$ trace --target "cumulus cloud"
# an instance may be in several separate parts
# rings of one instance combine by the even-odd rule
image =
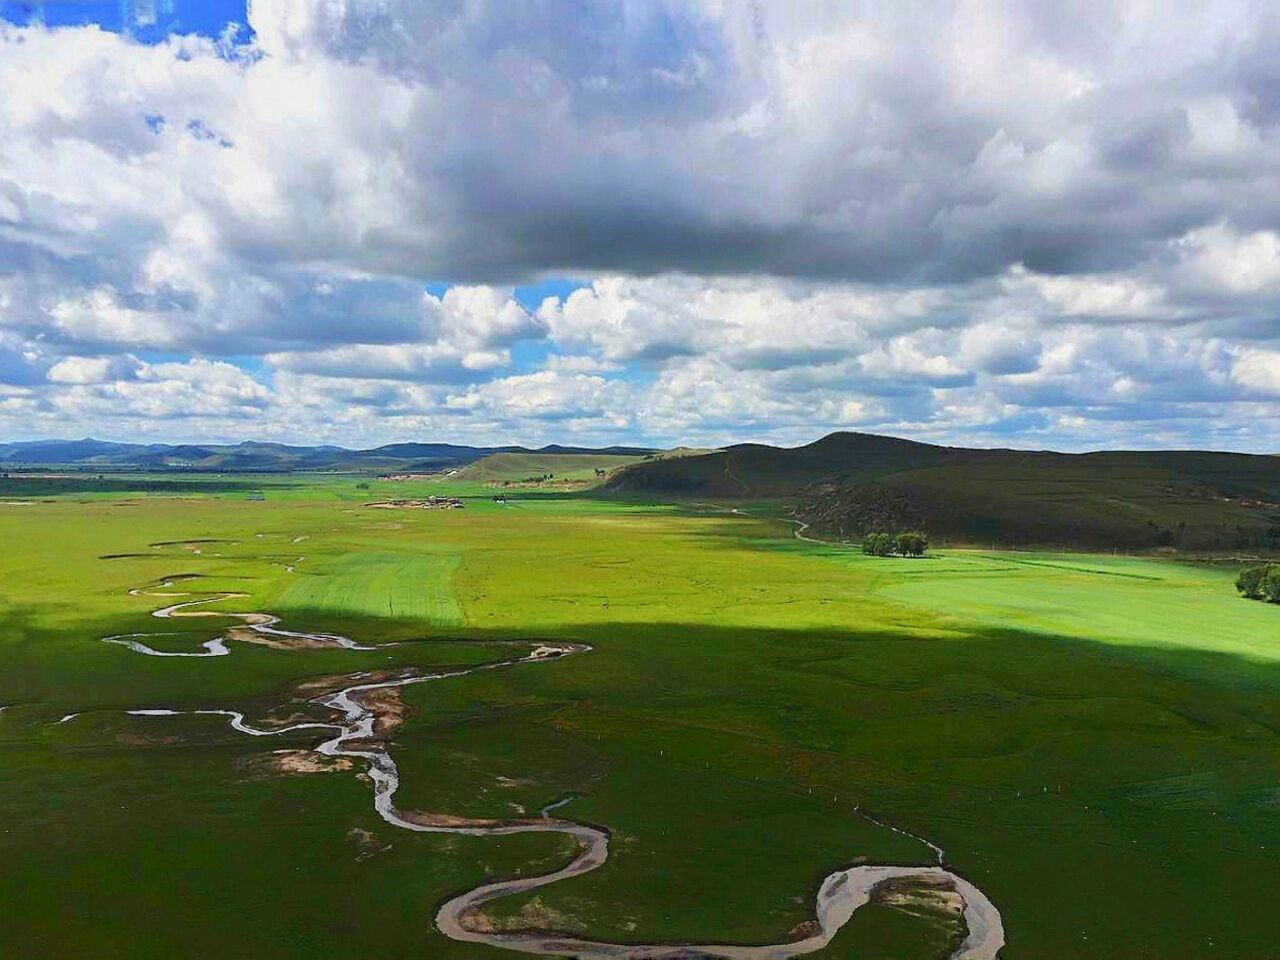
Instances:
[[[271,402],[271,392],[239,368],[225,362],[198,360],[139,365],[131,379],[104,380],[96,377],[100,371],[90,362],[72,365],[63,373],[82,378],[62,380],[68,387],[48,397],[42,412],[73,419],[86,412],[97,418],[163,420],[212,418],[233,420],[255,418],[262,414]]]
[[[47,374],[47,378],[51,383],[87,385],[134,379],[141,366],[135,357],[128,355],[103,357],[67,357],[52,365]]]
[[[538,311],[557,343],[592,350],[606,361],[659,360],[717,352],[741,367],[777,368],[830,361],[862,349],[876,336],[917,325],[946,302],[945,294],[934,290],[881,291],[861,285],[804,284],[762,279],[706,279],[675,275],[638,279],[614,275],[603,277],[561,299],[549,297]]]
[[[563,4],[402,0],[258,0],[251,7],[252,41],[180,35],[149,45],[90,26],[52,30],[0,24],[0,87],[24,91],[0,102],[0,426],[57,433],[84,422],[179,420],[192,432],[290,431],[356,442],[427,430],[454,436],[564,428],[663,441],[786,438],[851,424],[937,438],[1056,443],[1150,443],[1167,436],[1280,450],[1274,362],[1280,351],[1280,89],[1275,69],[1280,23],[1263,5],[1225,0],[1163,11],[1133,0],[1109,0],[1070,10],[1034,0],[959,2],[920,11],[883,6],[616,0],[570,11]],[[527,310],[515,288],[559,274],[583,279]]]
[[[1232,378],[1238,383],[1265,396],[1280,397],[1280,351],[1270,350],[1251,350],[1246,352],[1237,359],[1231,371]]]
[[[440,297],[427,293],[421,295],[421,312],[416,329],[403,332],[405,342],[388,344],[365,342],[366,332],[357,325],[347,335],[353,342],[346,345],[267,353],[266,362],[278,369],[323,376],[368,379],[406,380],[437,383],[457,383],[483,379],[488,373],[510,365],[509,347],[521,341],[542,339],[546,334],[546,326],[511,297],[511,292],[487,286],[453,286]]]
[[[1036,331],[1001,323],[979,323],[965,329],[959,338],[958,351],[960,362],[968,368],[994,375],[1025,374],[1033,371],[1038,367],[1042,346],[1037,342]]]
[[[503,353],[484,351],[463,351],[450,344],[414,344],[410,345],[353,345],[320,351],[276,353],[267,355],[266,361],[278,369],[337,378],[424,381],[438,383],[462,382],[479,379],[487,371],[507,365],[507,356]]]
[[[475,387],[465,392],[449,395],[445,401],[446,408],[454,411],[481,412],[493,418],[555,420],[604,419],[614,426],[623,427],[628,424],[627,403],[630,392],[625,385],[594,375],[544,370],[532,374],[511,376]]]

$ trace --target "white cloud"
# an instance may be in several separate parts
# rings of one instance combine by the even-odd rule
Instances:
[[[447,383],[477,379],[478,374],[505,366],[510,361],[505,352],[481,351],[465,351],[447,342],[430,344],[360,345],[345,346],[320,351],[275,353],[266,355],[267,362],[278,369],[324,376],[358,379],[381,379]]]
[[[1006,281],[1006,288],[1016,291],[1020,288],[1041,300],[1048,313],[1065,317],[1088,317],[1126,319],[1153,319],[1161,316],[1163,291],[1142,278],[1118,275],[1051,276],[1031,273],[1020,265],[1012,270]]]
[[[896,337],[860,358],[862,368],[873,376],[905,379],[925,384],[941,386],[959,386],[972,381],[972,374],[953,360],[944,348],[937,331],[927,331],[913,336]]]
[[[134,378],[97,382],[87,380],[73,383],[48,397],[48,409],[72,422],[85,415],[94,418],[189,419],[214,418],[237,419],[259,417],[270,407],[272,393],[237,367],[223,362],[196,359],[180,363],[139,364]]]
[[[530,374],[513,376],[493,381],[447,397],[444,404],[449,410],[483,414],[499,420],[543,419],[572,420],[604,419],[615,427],[624,427],[628,424],[627,402],[630,392],[625,384],[593,375],[545,370]]]
[[[1256,231],[1243,235],[1222,224],[1189,232],[1180,242],[1185,259],[1184,267],[1211,289],[1230,294],[1280,293],[1280,234],[1273,230]]]
[[[1280,26],[1257,4],[1192,3],[1173,14],[1114,0],[1060,14],[1040,3],[997,0],[920,12],[848,6],[682,2],[600,5],[589,18],[503,2],[258,0],[253,6],[254,46],[190,37],[148,46],[96,29],[0,29],[0,89],[23,91],[0,104],[0,430],[58,433],[117,417],[179,419],[190,432],[283,431],[357,439],[406,431],[537,433],[550,423],[663,438],[789,437],[849,423],[943,437],[1154,441],[1159,417],[1188,438],[1280,446],[1274,403],[1280,308],[1280,105],[1271,70]],[[586,287],[526,311],[511,286],[562,274],[586,278]]]
[[[504,347],[522,340],[541,339],[546,335],[546,325],[539,317],[529,314],[512,296],[510,290],[503,290],[490,286],[452,286],[439,299],[427,293],[424,298],[426,310],[431,316],[439,336],[457,343],[488,347]]]
[[[603,277],[561,299],[548,297],[538,312],[555,340],[563,346],[592,349],[605,361],[654,361],[713,352],[742,367],[785,367],[810,362],[825,362],[860,351],[879,332],[919,323],[947,300],[939,290],[880,291],[856,285],[802,284],[760,279],[708,279],[671,275],[647,278]]]
[[[511,291],[487,286],[453,286],[440,297],[425,292],[421,298],[421,315],[416,332],[405,332],[405,342],[385,344],[360,342],[363,333],[357,326],[348,333],[351,344],[326,348],[275,352],[265,355],[267,363],[278,369],[334,377],[405,380],[435,383],[455,383],[482,379],[485,374],[510,366],[509,346],[524,340],[541,339],[547,334],[542,320],[529,314],[511,295]]]
[[[1243,353],[1235,362],[1231,371],[1232,378],[1236,383],[1265,396],[1280,397],[1280,350],[1250,350]]]
[[[68,357],[52,365],[47,374],[48,380],[53,383],[86,385],[133,379],[141,366],[136,359],[129,355],[108,357]]]

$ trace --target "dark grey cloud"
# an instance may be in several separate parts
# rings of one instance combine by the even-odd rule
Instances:
[[[812,10],[792,5],[566,4],[355,2],[325,7],[301,26],[264,6],[254,15],[266,44],[299,59],[322,54],[350,63],[377,64],[421,92],[395,157],[412,181],[406,197],[415,216],[434,225],[433,242],[406,247],[391,233],[370,251],[401,269],[450,278],[514,279],[553,270],[772,274],[895,282],[956,281],[999,273],[1017,262],[1048,273],[1127,269],[1191,229],[1225,219],[1250,229],[1280,216],[1280,199],[1255,176],[1276,169],[1276,146],[1263,119],[1272,101],[1277,23],[1261,6],[1192,5],[1175,17],[1142,17],[1124,2],[1091,4],[1087,16],[1041,2],[940,5],[931,17],[870,3]],[[1260,141],[1223,143],[1220,111],[1234,104]]]

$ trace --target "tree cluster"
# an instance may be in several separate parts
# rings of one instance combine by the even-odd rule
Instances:
[[[928,550],[928,540],[925,534],[919,531],[910,531],[896,534],[884,532],[873,532],[865,534],[862,540],[862,553],[872,556],[886,556],[921,557]]]
[[[1246,598],[1280,604],[1280,564],[1268,563],[1245,568],[1237,577],[1236,588]]]

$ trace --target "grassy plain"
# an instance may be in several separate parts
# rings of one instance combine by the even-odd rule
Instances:
[[[298,679],[385,666],[478,662],[502,655],[492,641],[557,637],[591,642],[591,654],[405,689],[415,715],[395,738],[403,807],[499,817],[574,795],[562,813],[612,828],[612,858],[599,871],[493,907],[495,917],[540,916],[605,938],[758,941],[778,938],[807,917],[818,878],[856,859],[927,862],[924,845],[863,820],[859,809],[932,839],[1003,911],[1010,959],[1268,957],[1280,937],[1268,879],[1280,864],[1280,610],[1235,599],[1226,569],[1111,557],[954,551],[923,561],[872,558],[792,539],[788,524],[712,511],[552,497],[470,501],[463,511],[386,511],[361,506],[384,495],[415,496],[416,486],[331,476],[268,487],[265,503],[237,491],[199,496],[66,495],[0,510],[0,699],[1,941],[13,957],[494,957],[500,952],[444,941],[430,924],[437,903],[485,877],[546,868],[567,856],[557,837],[466,838],[405,835],[372,814],[367,787],[349,772],[277,779],[254,775],[251,757],[310,742],[304,734],[265,743],[236,734],[214,718],[126,718],[135,707],[236,707],[256,716],[279,708]],[[274,609],[289,627],[342,631],[364,641],[423,640],[372,652],[278,651],[232,643],[232,655],[208,660],[146,658],[98,641],[102,635],[161,629],[167,649],[189,649],[216,632],[218,621],[158,622],[128,589],[183,572],[203,575],[189,587],[244,591],[227,609]],[[869,907],[819,956],[912,960],[943,956],[946,930],[934,919]]]
[[[281,612],[296,610],[324,612],[329,615],[359,615],[413,620],[435,626],[454,626],[462,624],[462,614],[452,588],[452,576],[461,561],[457,552],[430,552],[426,553],[354,551],[306,567],[303,554],[292,564],[299,575],[290,584],[272,608]]]

